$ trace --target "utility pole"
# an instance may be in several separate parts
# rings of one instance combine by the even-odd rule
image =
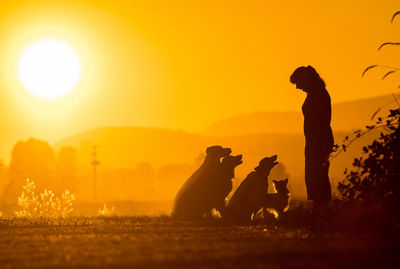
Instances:
[[[95,158],[97,157],[96,154],[97,154],[96,152],[97,146],[94,146],[93,149],[92,157],[93,157],[92,161],[93,171],[93,175],[94,193],[94,202],[98,201],[97,200],[97,188],[96,184],[97,170],[97,166],[101,163]]]

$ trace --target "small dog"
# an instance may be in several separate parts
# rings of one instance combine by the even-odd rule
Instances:
[[[276,213],[278,218],[280,218],[287,209],[289,205],[289,191],[287,187],[288,179],[283,180],[278,181],[276,180],[272,180],[276,191],[278,192],[274,193],[266,193],[265,198],[263,206],[263,215],[266,216],[268,209],[273,209]]]

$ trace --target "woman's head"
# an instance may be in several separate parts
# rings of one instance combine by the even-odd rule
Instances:
[[[306,66],[302,66],[296,69],[293,73],[290,78],[290,82],[297,85],[296,86],[297,88],[302,90],[308,93],[314,90],[325,88],[325,83],[313,67],[309,65],[310,66],[304,67]]]

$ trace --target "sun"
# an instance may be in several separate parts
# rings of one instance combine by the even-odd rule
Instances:
[[[18,72],[20,80],[27,90],[36,96],[48,99],[56,98],[64,95],[75,87],[79,80],[81,71],[81,67],[80,60],[76,52],[64,42],[54,39],[43,39],[30,44],[23,52],[20,58],[18,66]]]

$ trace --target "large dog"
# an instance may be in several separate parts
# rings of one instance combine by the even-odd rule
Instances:
[[[211,188],[210,183],[215,177],[215,175],[221,164],[221,158],[229,156],[231,152],[231,148],[224,148],[220,146],[209,146],[206,151],[206,156],[204,162],[180,188],[175,197],[171,216],[177,219],[184,220],[197,220],[208,214],[211,214],[209,193]]]
[[[260,161],[258,166],[249,174],[239,186],[233,195],[228,204],[222,217],[227,221],[233,223],[250,223],[252,216],[262,209],[266,201],[268,189],[268,177],[272,168],[278,164],[277,159],[277,155],[265,158]]]

